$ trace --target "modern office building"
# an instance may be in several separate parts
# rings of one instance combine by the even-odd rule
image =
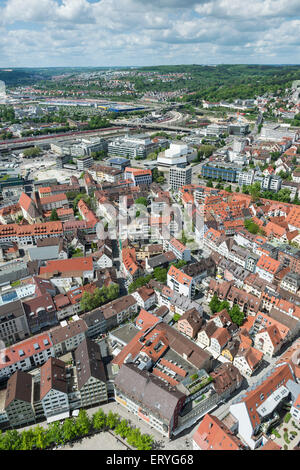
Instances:
[[[249,132],[249,124],[230,124],[228,127],[228,131],[230,135],[247,135]]]
[[[245,185],[247,186],[252,184],[254,180],[255,171],[253,170],[249,170],[251,171],[241,171],[238,176],[238,181],[237,181],[240,187],[241,186]]]
[[[276,175],[267,175],[269,176],[265,176],[261,183],[261,189],[264,190],[268,190],[278,192],[280,189],[282,180],[280,176]]]
[[[93,158],[91,156],[87,155],[85,156],[79,156],[76,158],[76,162],[77,170],[82,171],[83,171],[93,166],[94,162]]]
[[[172,189],[176,190],[180,188],[181,186],[191,184],[192,182],[192,167],[190,166],[183,168],[175,166],[176,167],[171,167],[169,171],[169,184]]]
[[[119,137],[108,143],[108,156],[112,157],[116,156],[118,157],[123,156],[131,159],[140,158],[146,158],[148,154],[152,152],[157,148],[157,144],[153,143],[149,136],[144,135],[132,136],[128,135],[124,137]]]
[[[222,179],[223,181],[232,182],[236,182],[237,178],[237,174],[238,170],[236,168],[232,168],[228,167],[228,168],[214,166],[208,165],[204,165],[202,166],[201,175],[205,178]]]
[[[111,158],[106,161],[107,164],[112,167],[124,171],[126,167],[128,167],[130,164],[130,160],[126,158],[118,157],[114,157],[116,158]]]
[[[259,140],[266,140],[276,142],[281,142],[284,138],[288,138],[292,139],[292,142],[296,141],[299,137],[299,130],[293,130],[288,126],[275,123],[268,122],[263,125],[259,136]]]

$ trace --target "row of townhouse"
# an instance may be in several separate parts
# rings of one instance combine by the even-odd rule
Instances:
[[[211,370],[212,363],[210,354],[204,351],[174,328],[166,324],[160,319],[146,311],[141,311],[136,321],[137,330],[136,334],[118,353],[112,362],[120,369],[115,381],[115,397],[116,401],[165,436],[176,435],[196,422],[210,410],[216,407],[220,400],[224,400],[242,385],[243,378],[234,365],[230,364],[222,364],[208,375],[207,370]],[[116,331],[113,339],[118,341],[118,336]],[[200,394],[202,398],[199,403]]]
[[[72,410],[107,402],[108,396],[107,375],[101,354],[100,346],[89,339],[84,339],[75,350],[73,363],[67,366],[63,361],[54,357],[48,358],[42,366],[32,374],[18,370],[8,380],[6,389],[2,391],[4,405],[0,411],[1,426],[12,428],[33,423],[46,418],[48,423],[69,417]]]
[[[43,333],[30,337],[29,328],[27,334],[28,338],[7,347],[2,346],[1,353],[0,380],[5,381],[17,370],[27,371],[42,364],[50,357],[58,357],[67,353],[75,350],[86,337],[94,337],[116,327],[128,319],[136,315],[139,307],[137,300],[131,294],[117,299],[93,311],[86,313],[80,318],[75,315],[72,321],[68,322],[64,319],[59,326],[55,326],[49,330],[47,334]],[[20,311],[25,321],[26,315],[20,304]]]
[[[169,287],[180,295],[186,296],[190,299],[194,297],[197,286],[199,286],[203,279],[204,279],[215,274],[216,266],[212,258],[208,258],[200,262],[190,263],[179,269],[172,265],[169,269],[167,276],[167,283],[168,287]]]
[[[245,269],[251,272],[257,273],[260,277],[270,283],[272,283],[275,277],[284,266],[282,259],[278,260],[264,253],[264,249],[259,246],[260,237],[256,237],[254,240],[240,233],[234,236],[237,243],[241,243],[245,248],[233,244],[233,240],[225,237],[221,232],[211,228],[205,233],[204,244],[207,248],[221,255],[226,259],[231,261]]]
[[[169,239],[163,240],[163,247],[165,251],[172,251],[175,255],[177,259],[182,260],[189,262],[191,259],[191,250],[178,240],[174,238],[167,240]]]
[[[58,221],[52,221],[54,222],[37,223],[30,225],[25,225],[11,224],[0,226],[0,240],[4,242],[9,241],[16,242],[20,246],[32,245],[37,243],[37,240],[52,237],[61,237],[63,234],[63,227],[62,222]]]
[[[298,312],[293,309],[291,304],[279,298],[270,303],[266,314],[260,310],[265,304],[263,296],[260,298],[239,289],[238,289],[230,283],[225,282],[221,283],[212,280],[209,289],[209,298],[215,294],[221,299],[228,301],[231,307],[237,304],[249,316],[242,328],[247,328],[248,332],[251,336],[254,342],[254,347],[265,355],[271,357],[279,352],[284,344],[292,340],[299,333],[300,327],[300,317],[296,316]],[[290,304],[290,311],[286,310]]]
[[[154,289],[156,293],[157,303],[158,307],[165,307],[173,314],[184,315],[187,311],[195,308],[201,315],[203,311],[202,305],[198,303],[186,296],[182,295],[171,288],[154,280],[150,280],[149,285]]]
[[[131,295],[126,295],[90,312],[83,314],[82,317],[87,327],[86,335],[92,338],[104,333],[118,326],[123,322],[131,318],[137,314],[139,306],[137,300]]]
[[[213,353],[215,357],[222,356],[222,360],[233,364],[243,377],[247,377],[251,376],[259,366],[264,355],[254,347],[252,347],[252,341],[248,333],[246,336],[239,331],[237,326],[233,324],[226,310],[223,310],[217,314],[198,332],[197,339],[197,343],[203,348]]]

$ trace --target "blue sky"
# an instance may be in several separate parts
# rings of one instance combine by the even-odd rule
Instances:
[[[0,0],[0,67],[95,66],[178,64],[252,63],[285,64],[300,63],[300,0],[253,0],[249,3],[245,0]]]

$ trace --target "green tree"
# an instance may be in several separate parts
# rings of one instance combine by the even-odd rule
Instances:
[[[37,425],[33,430],[35,435],[36,447],[39,449],[45,449],[47,446],[49,442],[48,435],[48,430],[43,428],[44,427]]]
[[[133,447],[138,448],[141,443],[141,432],[139,429],[135,428],[131,428],[130,432],[128,433],[127,440],[128,444],[132,446]]]
[[[220,302],[217,295],[215,294],[214,294],[209,304],[210,309],[212,313],[215,313],[219,311],[220,303]]]
[[[261,183],[257,182],[255,183],[249,187],[249,191],[253,201],[256,202],[259,198],[261,196],[260,191],[260,184]]]
[[[233,323],[238,324],[236,325],[241,326],[243,323],[245,319],[245,315],[240,309],[238,305],[233,305],[232,310],[231,308],[228,312]]]
[[[160,184],[163,184],[165,181],[165,177],[163,175],[159,175],[161,176],[158,176],[156,182]]]
[[[32,428],[28,430],[24,430],[21,434],[21,445],[20,449],[23,450],[32,450],[36,445],[36,436]]]
[[[85,193],[78,193],[73,202],[73,205],[74,211],[77,211],[78,202],[82,199],[89,207],[91,203],[91,198]]]
[[[8,430],[4,433],[1,432],[0,437],[0,450],[18,450],[21,448],[21,444],[22,438],[21,440],[21,435],[17,430],[13,429],[14,430]]]
[[[271,160],[274,162],[280,158],[281,154],[281,152],[277,151],[272,152],[270,153],[271,157]]]
[[[176,267],[178,269],[179,269],[186,265],[187,263],[187,261],[183,260],[179,260],[176,262],[174,262],[169,265],[172,266],[172,265]]]
[[[51,213],[50,220],[51,221],[58,221],[59,219],[57,212],[56,208],[55,210],[54,208]]]
[[[117,425],[115,429],[116,434],[120,435],[124,440],[128,435],[130,431],[130,427],[127,421],[128,420],[122,419]]]
[[[93,293],[85,292],[82,297],[80,303],[81,309],[85,312],[95,309],[107,302],[116,299],[119,295],[119,285],[114,283],[108,286],[109,287],[104,286],[100,289],[97,287]]]
[[[245,185],[243,185],[242,188],[242,193],[247,194],[249,194],[249,190],[247,186]]]
[[[138,442],[138,450],[150,450],[153,448],[154,438],[151,436],[147,434],[142,434]]]
[[[78,436],[78,433],[75,421],[71,418],[67,418],[63,423],[62,428],[62,430],[64,442],[70,441],[74,439]]]
[[[35,147],[27,149],[23,152],[23,153],[25,157],[34,157],[40,155],[41,151],[40,147]]]
[[[83,436],[89,434],[90,430],[91,430],[92,422],[88,415],[86,410],[82,409],[81,409],[76,420],[75,425],[77,433],[79,436]]]
[[[244,220],[244,225],[245,227],[250,233],[255,234],[259,233],[260,229],[260,227],[256,224],[255,224],[251,218]]]
[[[64,435],[61,423],[57,421],[50,424],[48,428],[47,437],[49,444],[58,445],[63,444],[64,442]]]
[[[136,199],[135,202],[136,204],[140,204],[146,206],[147,206],[148,202],[147,203],[147,198],[145,197],[140,197]]]
[[[140,277],[135,280],[130,284],[128,288],[128,292],[131,293],[133,292],[140,287],[141,287],[149,283],[149,282],[152,278],[152,275],[150,274],[144,277]]]
[[[216,147],[212,145],[201,145],[198,150],[198,156],[201,157],[207,158],[211,156],[216,149]]]
[[[230,306],[228,301],[224,300],[222,301],[221,301],[218,308],[218,312],[219,312],[225,309],[228,311],[229,311]]]
[[[156,267],[154,270],[153,275],[154,273],[154,277],[158,282],[165,283],[166,283],[167,279],[167,269],[159,267]]]
[[[93,426],[95,430],[101,430],[105,428],[107,423],[106,422],[106,414],[102,411],[104,410],[100,409],[96,411],[93,416]]]
[[[108,428],[112,430],[113,429],[116,427],[119,422],[119,415],[116,413],[114,413],[110,410],[107,416],[106,421]]]

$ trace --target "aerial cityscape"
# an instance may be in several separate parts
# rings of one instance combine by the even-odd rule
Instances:
[[[234,18],[228,18],[227,1],[154,1],[146,15],[140,0],[121,0],[124,17],[110,22],[117,5],[111,0],[49,0],[35,1],[0,0],[1,27],[6,37],[0,49],[0,450],[111,450],[108,464],[142,465],[139,451],[150,451],[152,464],[164,463],[163,458],[177,455],[172,464],[197,464],[198,450],[300,450],[300,68],[293,53],[288,30],[295,2],[278,2],[272,14],[269,3],[260,15],[262,0],[254,0],[244,32],[238,35]],[[232,25],[232,55],[215,32],[222,21],[226,30]],[[246,25],[246,11],[239,0],[233,2],[240,25]],[[102,38],[95,31],[103,13],[103,48],[98,55],[94,44]],[[57,49],[48,54],[42,34],[47,34]],[[271,48],[267,36],[275,25],[279,32]],[[263,32],[259,43],[256,35],[260,25],[250,26],[257,14]],[[80,35],[85,30],[95,34],[95,42]],[[125,43],[122,35],[137,22]],[[74,31],[78,32],[78,50],[72,41]],[[175,22],[171,30],[166,14]],[[176,30],[181,17],[182,31]],[[206,52],[198,49],[207,43]]]

